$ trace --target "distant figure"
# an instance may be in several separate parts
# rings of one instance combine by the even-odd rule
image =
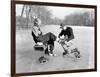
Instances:
[[[45,50],[45,54],[47,54],[51,56],[55,56],[55,54],[53,54],[54,45],[54,41],[56,41],[56,37],[53,33],[49,32],[49,33],[43,35],[42,30],[41,32],[40,26],[41,22],[39,18],[35,17],[33,22],[32,35],[36,43],[39,44],[37,43],[42,42],[45,46],[47,43],[47,48]],[[34,38],[34,37],[35,37],[36,38]]]
[[[78,54],[80,54],[80,52],[76,49],[78,48],[75,48],[74,44],[73,46],[74,42],[74,36],[73,29],[70,27],[64,25],[66,24],[61,23],[60,26],[61,30],[62,28],[61,32],[60,32],[58,37],[61,39],[59,41],[62,46],[64,50],[63,55],[65,55],[71,53],[78,52],[77,53]],[[76,55],[74,56],[78,57],[78,55],[77,56],[76,53],[74,54]],[[71,50],[72,49],[74,50]]]

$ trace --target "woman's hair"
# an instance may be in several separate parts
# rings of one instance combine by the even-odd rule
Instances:
[[[33,21],[34,26],[39,26],[39,22],[38,18],[35,18]]]
[[[34,25],[37,25],[38,23],[38,19],[36,19],[38,18],[34,19]]]

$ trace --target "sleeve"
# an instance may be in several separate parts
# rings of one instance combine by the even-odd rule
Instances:
[[[39,27],[39,31],[40,33],[38,34],[42,35],[43,35],[43,34],[40,28]]]
[[[38,20],[38,24],[40,27],[41,23],[41,20],[39,18]]]
[[[63,35],[63,30],[59,33],[58,37],[61,38],[59,37]]]
[[[35,36],[38,36],[39,32],[37,28],[35,26],[32,30],[33,33],[34,31]]]
[[[74,40],[74,36],[73,29],[71,28],[69,28],[70,35],[67,40],[68,41],[72,40],[73,38]]]

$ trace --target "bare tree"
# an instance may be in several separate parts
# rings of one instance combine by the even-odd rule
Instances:
[[[74,13],[69,15],[65,17],[64,22],[66,24],[70,25],[74,25],[87,26],[93,26],[93,21],[94,19],[92,15],[91,17],[91,12],[85,12],[83,13]]]

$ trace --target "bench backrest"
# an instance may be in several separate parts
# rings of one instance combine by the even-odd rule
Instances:
[[[33,41],[34,39],[35,43],[39,42],[37,39],[37,38],[32,30]]]

